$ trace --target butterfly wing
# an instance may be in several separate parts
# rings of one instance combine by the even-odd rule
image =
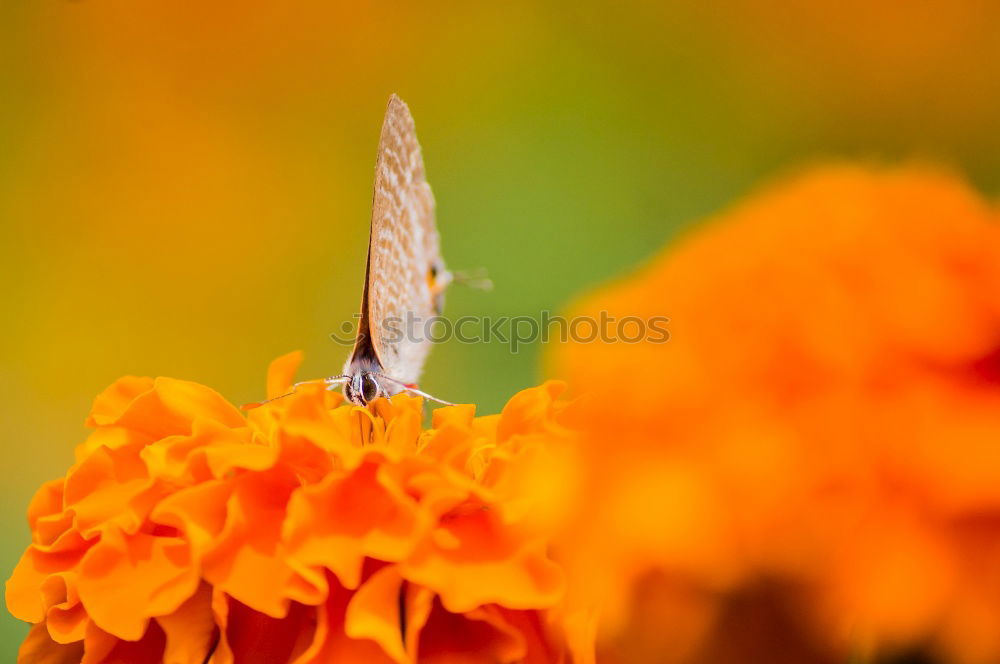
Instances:
[[[421,152],[416,136],[413,119],[405,103],[394,95],[390,99],[382,128],[376,165],[369,250],[358,338],[348,366],[358,362],[375,363],[382,373],[402,383],[416,383],[431,343],[424,333],[424,322],[439,313],[447,273],[441,257],[434,215],[434,198],[425,176]]]

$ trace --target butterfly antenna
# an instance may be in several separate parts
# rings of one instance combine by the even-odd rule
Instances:
[[[402,387],[404,391],[411,395],[416,395],[447,406],[454,406],[456,404],[442,400],[418,389],[417,389],[416,385],[405,383],[382,374],[378,374],[379,377],[394,383]]]
[[[452,277],[455,282],[474,289],[484,291],[491,291],[494,285],[485,268],[479,268],[470,270],[458,270],[451,273]]]
[[[257,408],[277,400],[290,396],[295,393],[300,386],[308,384],[313,384],[321,382],[327,385],[329,390],[334,386],[343,384],[350,378],[345,375],[329,377],[324,379],[317,379],[298,382],[292,385],[292,389],[287,393],[258,402],[253,402],[240,406],[244,410],[249,410]]]

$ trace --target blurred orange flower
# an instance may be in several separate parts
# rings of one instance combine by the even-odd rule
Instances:
[[[701,228],[637,275],[585,298],[571,315],[670,316],[669,343],[568,344],[553,354],[552,371],[615,408],[575,408],[575,418],[585,432],[586,499],[564,542],[573,601],[601,607],[599,661],[843,661],[848,654],[883,654],[924,647],[956,663],[1000,661],[1000,332],[1000,228],[996,211],[955,178],[918,167],[891,171],[832,166],[783,182]]]
[[[571,438],[559,424],[561,386],[553,382],[515,395],[501,415],[475,418],[472,405],[435,410],[431,430],[421,427],[421,401],[402,395],[375,404],[373,412],[342,404],[342,397],[313,386],[245,415],[207,387],[179,380],[126,377],[97,397],[87,423],[95,430],[77,450],[77,461],[64,478],[44,485],[28,508],[33,540],[7,584],[7,606],[16,617],[35,624],[20,651],[23,662],[322,663],[336,661],[397,662],[566,662],[567,650],[555,609],[563,596],[563,572],[547,555],[550,508],[532,504],[533,487],[552,474],[553,450]],[[274,396],[288,385],[301,357],[293,353],[272,363],[268,393]]]

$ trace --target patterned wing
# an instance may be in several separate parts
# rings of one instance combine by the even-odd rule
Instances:
[[[349,364],[363,354],[372,354],[386,376],[405,383],[416,383],[431,345],[423,333],[423,322],[440,313],[441,297],[447,274],[440,254],[439,241],[434,218],[434,198],[425,176],[420,147],[417,141],[413,120],[405,103],[394,95],[390,98],[382,128],[376,165],[368,262],[358,341]],[[415,328],[407,321],[418,321]],[[367,330],[368,339],[361,338]]]

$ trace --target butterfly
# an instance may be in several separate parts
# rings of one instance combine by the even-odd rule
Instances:
[[[417,382],[431,343],[425,336],[403,326],[413,321],[420,325],[443,311],[445,289],[454,280],[441,257],[439,236],[435,224],[435,200],[426,179],[420,146],[416,136],[413,118],[406,104],[394,93],[389,100],[381,131],[376,163],[369,245],[359,324],[355,344],[341,375],[324,379],[329,387],[343,385],[345,398],[361,407],[377,398],[406,392],[448,404],[417,389]]]
[[[417,140],[413,118],[406,104],[394,93],[389,100],[382,126],[376,162],[369,244],[359,324],[354,345],[341,374],[322,379],[329,390],[342,386],[347,400],[362,407],[376,399],[404,392],[452,405],[417,389],[417,381],[432,343],[423,332],[424,322],[442,313],[445,289],[455,279],[442,260],[435,220],[435,200],[426,179],[420,146]],[[405,328],[412,321],[421,327],[412,330]],[[320,381],[305,381],[293,385],[291,395],[298,385]],[[258,406],[274,399],[247,406]]]

